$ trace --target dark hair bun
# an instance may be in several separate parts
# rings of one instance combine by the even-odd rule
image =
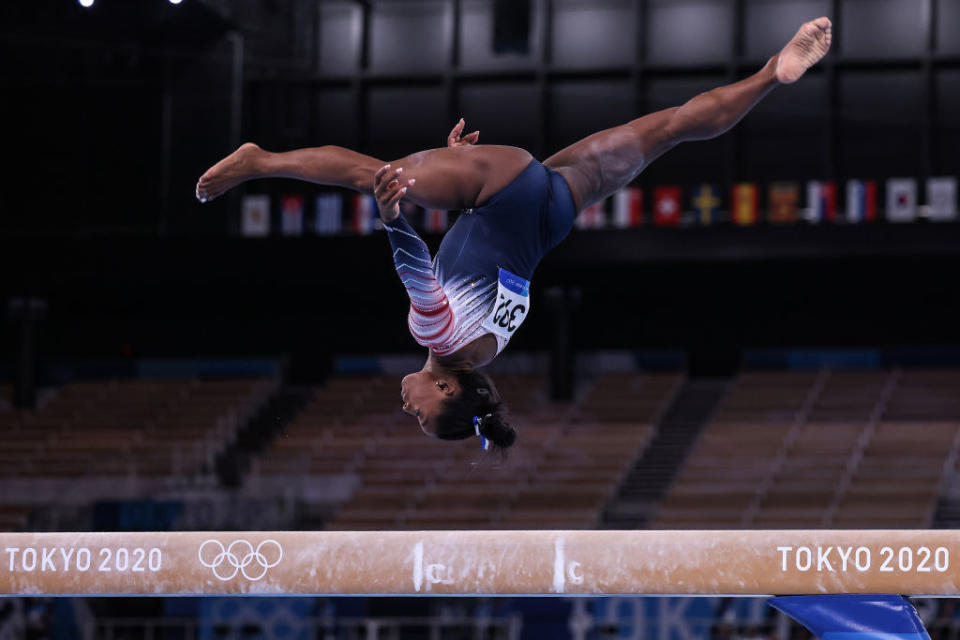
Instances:
[[[484,416],[481,429],[481,434],[496,446],[504,449],[513,445],[516,439],[516,431],[507,423],[504,420],[500,413],[495,413]]]

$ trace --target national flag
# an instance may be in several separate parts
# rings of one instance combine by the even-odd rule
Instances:
[[[653,221],[656,226],[677,226],[680,221],[682,210],[682,194],[680,186],[659,186],[654,189],[654,212]]]
[[[846,210],[847,221],[851,223],[867,222],[876,220],[876,211],[877,197],[876,182],[872,180],[866,180],[852,179],[847,182],[846,197],[847,197]]]
[[[285,236],[300,236],[303,232],[303,220],[304,198],[302,195],[285,195],[281,197],[281,234]]]
[[[950,220],[957,218],[957,179],[953,177],[929,177],[927,181],[927,191],[928,215],[929,219],[937,221]]]
[[[375,219],[377,219],[377,206],[376,199],[372,196],[360,194],[354,195],[353,210],[352,231],[357,234],[362,235],[366,235],[372,233],[375,227]]]
[[[270,234],[270,200],[268,195],[245,195],[242,200],[242,216],[241,229],[242,235],[249,237],[264,237]]]
[[[427,232],[434,233],[442,233],[446,231],[448,222],[448,212],[443,209],[427,209],[425,212],[425,228]]]
[[[600,201],[592,204],[580,212],[574,222],[578,229],[596,229],[606,227],[606,219],[604,205],[604,201]]]
[[[626,187],[615,194],[613,200],[613,225],[619,228],[636,227],[642,224],[643,207],[642,190],[636,187]]]
[[[774,224],[791,224],[796,222],[798,218],[799,198],[800,188],[798,183],[782,181],[773,183],[769,186],[768,195],[768,221]]]
[[[731,217],[733,222],[738,225],[745,226],[753,225],[757,222],[758,210],[758,192],[756,184],[752,183],[739,183],[733,186],[731,209]]]
[[[831,181],[809,181],[807,187],[807,204],[806,217],[809,222],[816,223],[825,221],[830,222],[836,221],[837,213],[837,195],[836,184]]]
[[[343,203],[341,193],[322,193],[316,197],[315,226],[315,232],[319,235],[335,235],[341,233],[342,221],[342,213]]]
[[[691,207],[696,214],[700,224],[706,226],[719,222],[719,213],[721,204],[720,191],[717,185],[706,183],[699,185],[692,190],[690,199]]]
[[[886,217],[889,222],[911,222],[915,220],[917,212],[917,180],[912,178],[892,178],[887,181],[887,208]]]

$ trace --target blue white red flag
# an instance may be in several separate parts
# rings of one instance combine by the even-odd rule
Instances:
[[[814,223],[825,222],[832,222],[836,220],[837,206],[836,183],[827,181],[809,181],[807,188],[807,220]]]
[[[372,196],[358,194],[354,196],[353,219],[352,229],[355,234],[362,235],[366,235],[372,233],[375,227],[375,219],[377,219],[377,208],[376,199]]]
[[[848,222],[853,223],[869,222],[876,220],[877,198],[876,182],[872,180],[866,180],[852,179],[847,182],[846,197],[846,217]]]

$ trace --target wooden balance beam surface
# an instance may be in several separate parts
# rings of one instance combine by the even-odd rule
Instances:
[[[923,595],[960,595],[960,533],[943,530],[862,530],[670,531],[637,531],[202,532],[66,533],[0,533],[0,594],[7,595],[270,595],[274,594],[357,595],[466,595],[647,594],[730,595],[884,593]]]

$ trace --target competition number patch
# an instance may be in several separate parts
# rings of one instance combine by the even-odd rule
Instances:
[[[530,305],[529,288],[530,282],[500,267],[498,278],[498,291],[496,301],[492,310],[482,324],[487,330],[509,340],[515,331],[522,323],[529,311]]]

